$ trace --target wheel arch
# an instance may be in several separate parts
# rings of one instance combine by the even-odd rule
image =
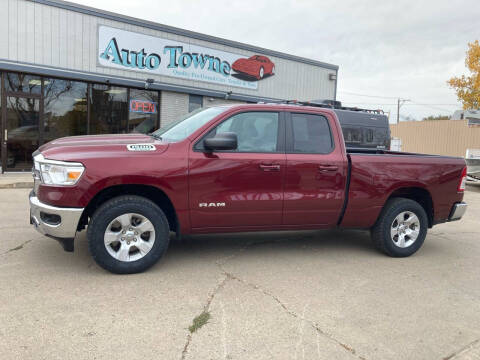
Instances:
[[[101,190],[91,199],[85,209],[79,222],[78,230],[83,229],[88,224],[88,220],[93,214],[97,208],[107,201],[115,197],[123,195],[133,195],[142,196],[152,201],[160,207],[166,215],[169,225],[170,230],[178,234],[180,231],[180,225],[175,208],[171,200],[163,190],[155,186],[140,184],[119,184],[110,186]]]
[[[434,210],[433,201],[432,197],[430,193],[427,189],[420,187],[413,186],[411,187],[404,187],[396,189],[392,192],[386,200],[384,207],[390,199],[397,198],[406,198],[415,201],[421,205],[424,209],[427,215],[428,221],[428,226],[430,229],[433,225],[434,217]]]

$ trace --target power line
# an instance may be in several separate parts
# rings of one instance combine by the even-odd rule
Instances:
[[[382,96],[367,94],[362,94],[353,92],[345,91],[339,91],[339,93],[342,93],[357,96],[373,98],[394,99],[399,99],[396,97],[390,97]],[[457,104],[446,104],[440,103],[436,104],[422,103],[418,103],[411,101],[412,102],[408,104],[404,104],[404,105],[408,105],[431,106],[460,106]],[[376,105],[381,105],[390,106],[397,105],[397,103],[392,104],[388,103],[383,104],[367,103],[357,103],[347,102],[345,103],[354,104]]]
[[[397,97],[389,97],[383,96],[369,95],[356,93],[352,92],[344,91],[339,91],[339,93],[341,93],[358,96],[374,98],[394,99],[397,99]]]
[[[382,96],[367,94],[362,94],[353,92],[345,91],[338,91],[341,93],[356,96],[372,98],[391,99],[396,99],[398,103],[360,103],[350,102],[346,101],[345,103],[354,105],[356,104],[360,105],[379,106],[397,106],[397,123],[399,122],[400,114],[400,107],[404,105],[409,106],[421,106],[429,108],[438,111],[446,112],[452,110],[441,108],[436,106],[445,106],[454,107],[452,106],[458,107],[458,104],[445,104],[437,103],[439,104],[419,103],[415,102],[411,100],[394,97]]]
[[[374,105],[387,106],[398,105],[395,103],[375,103],[355,102],[350,102],[346,101],[345,103],[357,105]],[[404,105],[413,106],[417,105],[422,106],[436,106],[434,105],[443,106],[460,106],[457,104],[450,104],[440,103],[436,104],[422,103],[409,103]]]
[[[413,102],[412,106],[413,105],[418,105],[423,106],[439,111],[448,111],[447,109],[441,108],[435,106],[431,106],[435,104],[421,104]],[[438,104],[441,105],[443,104]],[[457,106],[456,104],[455,106]]]

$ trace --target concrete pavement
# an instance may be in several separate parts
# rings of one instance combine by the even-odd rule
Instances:
[[[33,178],[31,172],[19,172],[17,173],[8,173],[0,174],[0,189],[19,188],[33,188]]]
[[[106,272],[94,263],[88,252],[84,231],[77,237],[75,253],[67,253],[54,241],[35,232],[28,223],[28,189],[0,190],[0,298],[0,352],[2,359],[303,359],[480,359],[480,187],[469,187],[465,197],[470,206],[464,220],[433,227],[422,249],[411,258],[393,259],[376,252],[371,245],[368,232],[358,231],[328,231],[194,236],[179,244],[173,242],[164,260],[145,273],[119,277]],[[205,312],[211,317],[192,334],[188,329],[194,318]]]

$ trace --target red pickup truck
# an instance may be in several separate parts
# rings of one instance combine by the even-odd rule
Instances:
[[[428,228],[439,223],[460,219],[468,206],[462,201],[465,187],[466,168],[464,159],[449,157],[363,149],[346,149],[338,120],[333,110],[315,107],[283,104],[251,104],[213,107],[190,113],[184,118],[149,135],[135,134],[85,136],[62,138],[43,145],[33,154],[35,186],[30,196],[31,222],[42,234],[61,240],[66,250],[73,251],[73,240],[78,232],[86,227],[90,253],[100,266],[114,273],[133,273],[143,271],[158,261],[168,248],[170,232],[186,234],[307,229],[344,228],[370,229],[375,247],[390,256],[403,257],[415,253],[423,244]]]

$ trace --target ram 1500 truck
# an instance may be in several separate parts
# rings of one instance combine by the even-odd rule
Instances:
[[[30,195],[31,223],[43,234],[61,240],[66,250],[73,251],[73,240],[78,232],[86,228],[89,249],[96,262],[105,269],[117,273],[133,273],[143,271],[157,262],[167,250],[170,232],[185,234],[307,229],[346,228],[370,229],[374,246],[386,254],[395,257],[405,257],[414,253],[422,246],[429,228],[436,224],[460,219],[468,206],[463,201],[466,175],[465,160],[459,158],[363,149],[346,150],[338,118],[333,110],[318,107],[281,104],[251,104],[245,105],[218,106],[199,110],[149,135],[132,134],[84,136],[62,138],[45,144],[34,153],[34,188]]]

